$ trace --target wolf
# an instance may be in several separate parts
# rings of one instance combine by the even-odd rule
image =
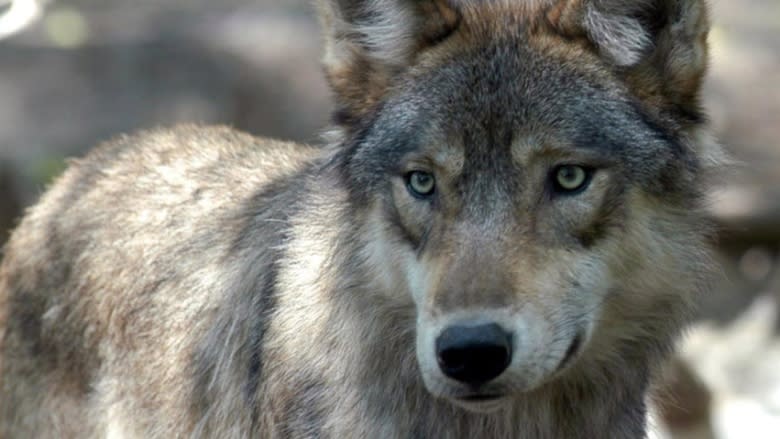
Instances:
[[[649,430],[646,414],[656,376],[711,274],[712,246],[705,196],[723,163],[723,154],[710,135],[699,97],[707,61],[708,15],[703,0],[320,0],[318,8],[325,33],[324,67],[336,104],[326,144],[312,147],[258,138],[223,127],[184,126],[119,137],[75,161],[24,216],[5,248],[0,277],[0,437],[437,438],[644,438]]]

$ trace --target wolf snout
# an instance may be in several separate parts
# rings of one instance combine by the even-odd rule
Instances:
[[[508,368],[512,358],[512,334],[507,332],[497,324],[486,324],[477,326],[452,326],[445,329],[436,340],[436,352],[439,367],[446,376],[460,382],[473,386],[482,385],[498,377]]]

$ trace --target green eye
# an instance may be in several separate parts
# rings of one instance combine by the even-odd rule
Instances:
[[[415,171],[407,174],[407,185],[408,189],[413,196],[420,198],[426,198],[430,196],[434,193],[436,185],[434,176],[430,173],[419,171]]]
[[[560,192],[567,193],[574,193],[585,189],[588,185],[590,181],[591,173],[586,169],[580,166],[572,165],[565,165],[557,168],[554,173],[554,181],[556,189]]]

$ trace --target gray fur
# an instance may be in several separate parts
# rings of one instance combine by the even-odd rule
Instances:
[[[457,30],[427,47],[405,48],[406,66],[372,85],[381,101],[365,105],[344,120],[339,141],[320,149],[256,138],[227,129],[187,126],[118,138],[74,162],[24,218],[7,245],[0,271],[0,437],[441,438],[644,438],[646,410],[654,375],[669,352],[710,272],[709,228],[702,213],[706,179],[716,165],[716,147],[704,143],[703,115],[689,102],[696,98],[658,87],[646,94],[608,54],[586,49],[550,32],[548,2],[528,3],[511,19],[497,21],[496,14],[513,2],[491,2],[462,9]],[[490,410],[457,404],[458,384],[442,380],[430,366],[425,336],[440,325],[476,313],[528,330],[515,333],[528,347],[506,374],[485,387],[503,395],[500,407]],[[550,188],[549,171],[565,160],[580,160],[596,169],[590,189],[578,195],[558,195]],[[402,181],[410,166],[428,166],[437,173],[437,198],[424,202],[411,197]],[[576,334],[588,334],[569,362],[557,367]],[[344,1],[327,2],[325,9],[349,23]],[[656,57],[668,56],[669,40],[655,41]],[[365,3],[382,9],[410,4],[385,0]],[[425,8],[404,10],[419,19]]]

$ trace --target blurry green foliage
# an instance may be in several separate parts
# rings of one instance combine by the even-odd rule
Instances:
[[[65,170],[67,165],[65,157],[49,156],[37,160],[33,163],[27,173],[32,181],[37,185],[48,185]]]

